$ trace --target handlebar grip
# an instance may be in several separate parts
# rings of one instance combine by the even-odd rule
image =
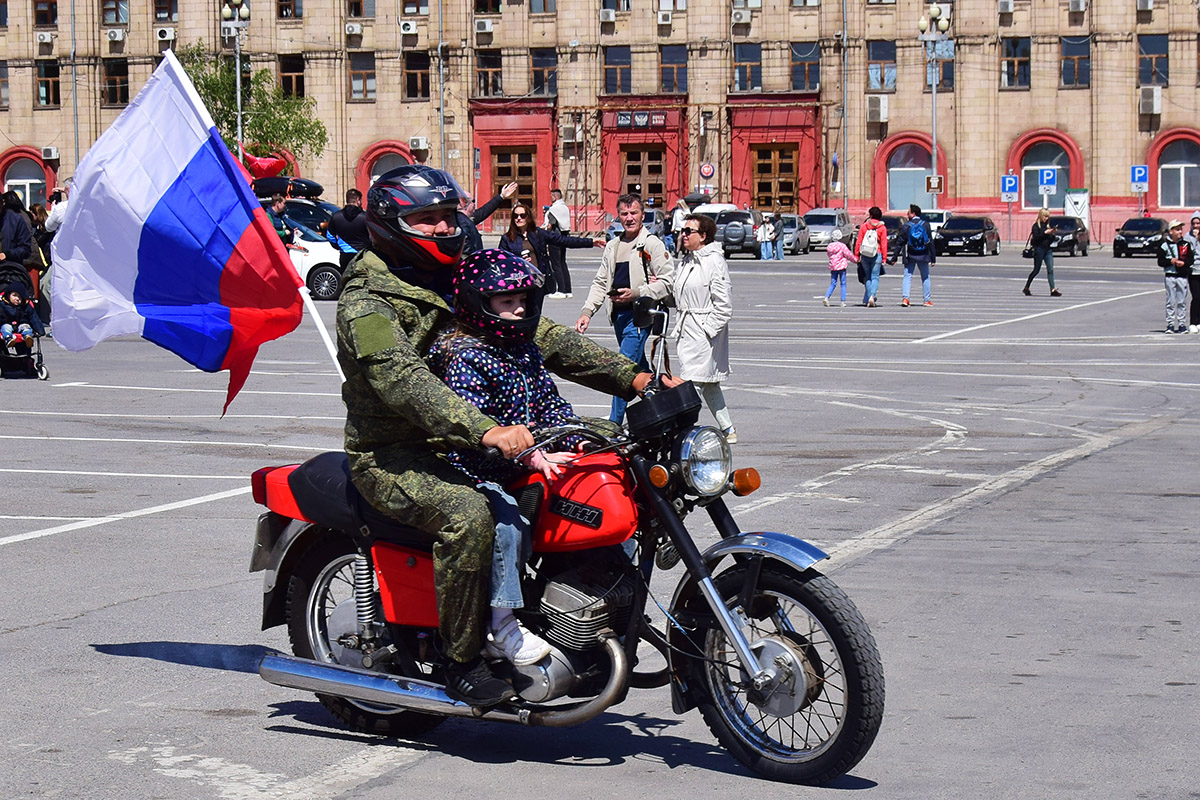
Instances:
[[[493,446],[484,448],[483,452],[486,459],[491,460],[499,460],[504,458],[503,453],[497,448]]]

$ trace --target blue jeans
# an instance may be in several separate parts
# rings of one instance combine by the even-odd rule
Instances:
[[[1033,255],[1034,266],[1027,279],[1026,288],[1029,288],[1035,278],[1041,270],[1044,262],[1049,286],[1052,291],[1055,289],[1054,268],[1054,258],[1053,251],[1048,247],[1044,248],[1034,248]]]
[[[829,287],[825,295],[826,300],[831,297],[836,287],[840,284],[841,289],[840,294],[841,303],[844,303],[846,298],[846,269],[831,271],[831,279]]]
[[[760,246],[760,257],[764,260],[769,260],[773,259],[773,242],[769,241],[759,242]]]
[[[904,274],[902,281],[902,298],[908,298],[910,289],[912,276],[914,269],[919,269],[921,275],[923,295],[925,302],[931,302],[931,282],[929,276],[930,262],[922,260],[918,261],[909,259],[905,259]]]
[[[14,330],[14,324],[7,323],[0,326],[0,336],[6,341],[13,338],[15,334],[19,334],[25,337],[32,337],[33,333],[32,327],[26,323],[19,323]]]
[[[782,239],[774,241],[774,260],[783,260],[783,251],[784,247]]]
[[[867,281],[865,285],[865,291],[863,303],[865,304],[872,298],[876,296],[880,277],[880,273],[882,266],[882,255],[877,253],[875,256],[861,256],[860,262],[867,274]]]
[[[644,370],[649,368],[644,352],[650,329],[639,329],[633,325],[633,310],[614,311],[611,318],[617,340],[620,353],[636,363]],[[610,420],[619,424],[623,420],[627,403],[623,398],[613,397]]]
[[[478,489],[486,497],[496,523],[490,581],[491,593],[490,606],[494,608],[522,608],[524,604],[520,581],[523,565],[532,554],[531,525],[520,513],[514,499],[497,484],[489,482],[479,483]]]

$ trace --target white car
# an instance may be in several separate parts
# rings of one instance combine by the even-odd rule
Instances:
[[[940,210],[923,210],[921,215],[928,223],[930,227],[931,233],[936,233],[953,215],[951,211],[938,209]]]
[[[293,243],[287,246],[293,263],[313,298],[317,300],[337,300],[342,290],[343,282],[340,250],[318,233],[302,225],[293,223]]]

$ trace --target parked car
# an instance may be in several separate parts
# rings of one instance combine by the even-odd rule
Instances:
[[[938,255],[951,255],[961,252],[974,252],[981,256],[988,254],[998,255],[1000,251],[1000,236],[992,218],[979,216],[955,216],[945,222],[933,236],[935,250]]]
[[[716,216],[723,211],[732,211],[739,210],[736,205],[729,203],[704,203],[693,208],[691,213],[702,214],[709,216],[715,220]]]
[[[666,218],[662,210],[655,209],[644,211],[643,224],[650,234],[662,239],[666,230]],[[610,240],[622,234],[623,228],[619,220],[614,218],[606,230],[606,238]]]
[[[932,233],[935,233],[953,217],[952,211],[940,210],[931,210],[923,211],[921,216],[928,222]]]
[[[285,202],[284,216],[286,220],[321,233],[325,231],[333,214],[340,210],[339,206],[323,201],[298,198],[288,198]],[[263,200],[263,207],[269,206],[269,200]]]
[[[815,208],[804,214],[805,223],[809,229],[810,240],[810,248],[825,248],[829,244],[832,231],[839,228],[842,232],[842,240],[850,246],[850,238],[856,234],[856,228],[851,221],[847,212],[840,208]]]
[[[1057,229],[1057,234],[1052,247],[1052,251],[1061,251],[1073,256],[1077,253],[1082,256],[1087,256],[1090,243],[1090,234],[1083,220],[1076,217],[1058,216],[1051,216],[1048,221],[1050,227]]]
[[[797,214],[786,213],[781,215],[784,230],[782,242],[784,250],[792,255],[805,254],[811,250],[810,239],[808,227],[801,216]]]
[[[293,224],[293,243],[288,246],[288,251],[299,274],[315,300],[337,300],[343,288],[343,276],[340,264],[341,251],[328,242],[322,234],[302,224]]]
[[[888,241],[891,242],[895,241],[895,237],[898,236],[900,228],[906,219],[901,215],[892,215],[883,215],[882,218],[886,228]]]
[[[1129,257],[1136,253],[1145,253],[1154,254],[1157,247],[1168,234],[1167,221],[1161,218],[1145,217],[1134,217],[1125,221],[1114,236],[1113,245],[1113,257]]]
[[[755,232],[759,226],[763,224],[763,215],[757,210],[727,210],[719,213],[715,220],[717,228],[716,240],[722,243],[725,256],[728,257],[735,253],[751,253],[756,258],[761,258],[761,246],[755,239]]]

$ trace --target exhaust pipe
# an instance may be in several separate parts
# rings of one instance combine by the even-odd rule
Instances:
[[[266,654],[259,663],[259,675],[271,684],[303,691],[335,696],[383,706],[449,717],[486,717],[490,720],[517,723],[529,726],[564,727],[579,724],[593,718],[612,705],[624,694],[628,681],[628,660],[617,638],[610,635],[603,640],[612,664],[611,676],[606,686],[597,696],[586,702],[547,708],[521,708],[514,712],[472,706],[449,697],[441,685],[426,681],[274,653]]]

